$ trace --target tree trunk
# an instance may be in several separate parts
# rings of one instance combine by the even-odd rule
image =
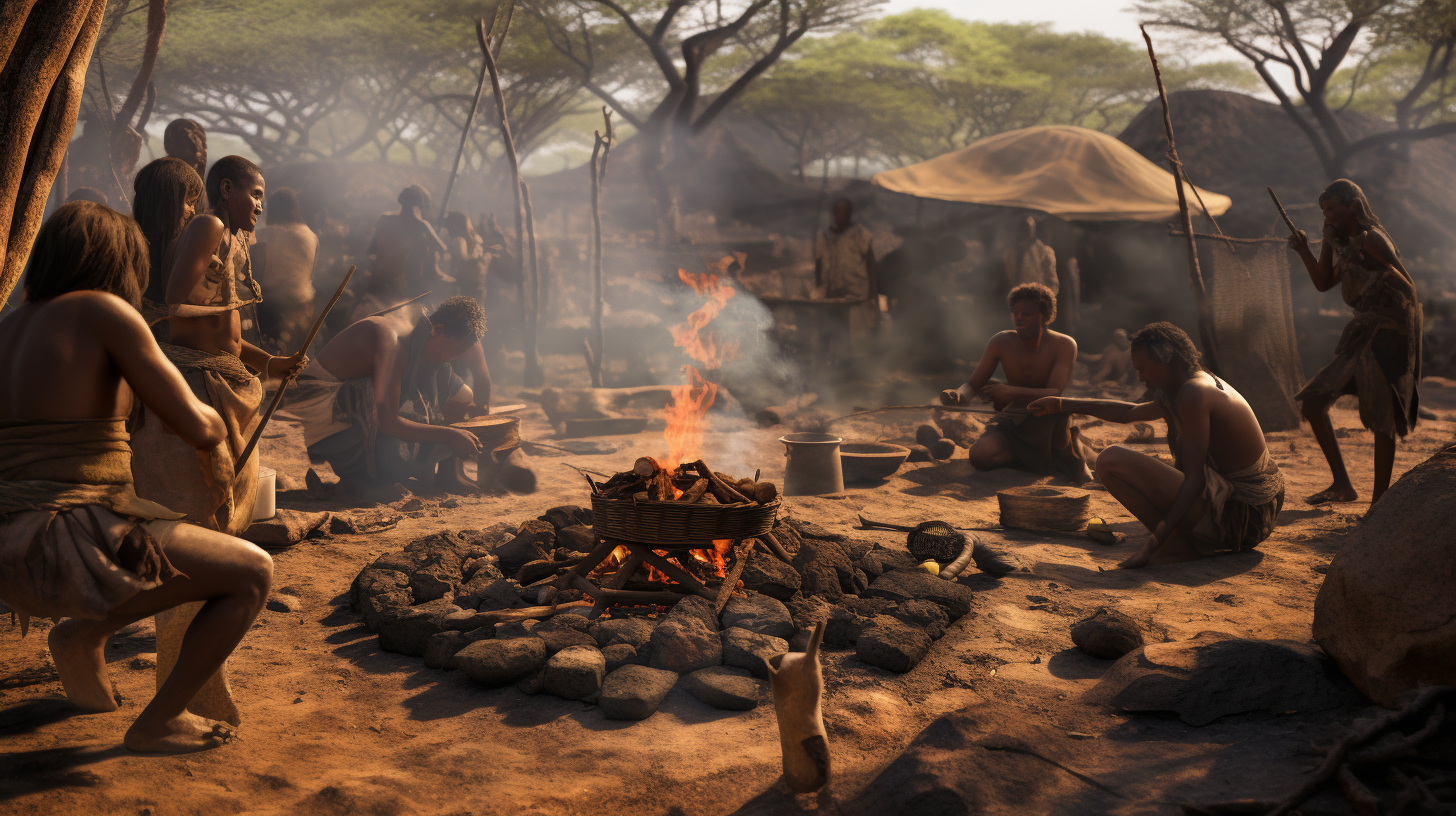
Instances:
[[[39,229],[52,184],[61,167],[80,106],[87,69],[104,14],[106,0],[51,0],[42,4],[10,1],[0,13],[0,53],[6,58],[0,72],[0,227],[0,304],[6,301],[17,283]]]

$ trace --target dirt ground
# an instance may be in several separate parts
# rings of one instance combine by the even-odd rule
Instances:
[[[431,671],[418,658],[383,653],[346,602],[351,579],[373,557],[439,528],[466,529],[532,518],[550,506],[585,502],[582,478],[564,463],[610,472],[626,467],[639,452],[660,452],[660,433],[603,439],[622,446],[618,454],[536,456],[540,491],[527,497],[466,497],[447,510],[434,497],[387,532],[310,540],[275,555],[275,588],[303,599],[300,612],[264,612],[229,664],[243,720],[239,739],[215,751],[176,758],[141,757],[121,749],[122,734],[153,691],[155,638],[149,621],[115,636],[106,652],[122,709],[113,713],[78,716],[67,704],[47,654],[44,620],[23,640],[17,627],[0,627],[0,811],[19,814],[92,813],[649,814],[794,813],[816,804],[797,800],[781,786],[776,722],[769,704],[747,713],[717,712],[676,688],[653,717],[638,723],[608,722],[595,706],[477,686],[457,672]],[[1120,716],[1079,701],[1110,663],[1085,657],[1070,644],[1069,626],[1101,605],[1114,605],[1182,640],[1210,628],[1246,637],[1309,640],[1313,602],[1339,537],[1367,509],[1365,502],[1310,509],[1300,499],[1328,485],[1328,471],[1308,429],[1270,434],[1271,449],[1285,472],[1289,497],[1274,536],[1254,552],[1131,572],[1110,570],[1142,542],[1141,529],[1102,491],[1093,492],[1093,510],[1129,534],[1125,544],[1104,548],[1080,536],[978,532],[1007,545],[1033,570],[998,581],[972,575],[980,606],[951,627],[920,666],[902,676],[871,669],[843,650],[827,652],[825,711],[836,778],[818,806],[830,812],[847,803],[935,717],[989,701],[1079,740],[1084,749],[1076,769],[1120,793],[1118,813],[1177,813],[1176,801],[1278,796],[1294,788],[1313,760],[1297,751],[1354,711],[1280,717],[1240,715],[1197,729],[1166,718]],[[974,473],[961,450],[947,463],[911,464],[880,486],[784,502],[790,513],[852,536],[903,547],[903,533],[855,530],[858,512],[902,523],[938,518],[972,529],[997,525],[996,490],[1036,481],[1024,472]],[[718,419],[705,442],[706,456],[752,460],[770,479],[783,477],[782,432]],[[1456,382],[1429,380],[1421,397],[1440,419],[1424,423],[1397,451],[1397,477],[1456,437]],[[1337,407],[1333,417],[1357,485],[1368,496],[1372,444],[1353,410]],[[262,460],[301,484],[307,464],[298,427],[282,423],[265,438]],[[308,499],[301,492],[280,494],[281,507],[342,509],[367,519],[400,514],[389,506],[353,510]],[[550,443],[553,433],[536,405],[524,411],[523,438]],[[1120,442],[1128,429],[1104,425],[1086,431],[1095,442]],[[868,421],[838,429],[848,438],[875,438],[882,429]],[[1137,447],[1163,453],[1161,442]]]

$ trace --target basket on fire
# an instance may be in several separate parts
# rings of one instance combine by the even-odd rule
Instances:
[[[710,470],[701,460],[669,471],[645,457],[630,471],[621,472],[600,486],[593,482],[592,505],[595,531],[599,536],[680,549],[690,544],[702,547],[716,540],[746,540],[772,531],[780,504],[775,484],[748,479],[736,480]]]

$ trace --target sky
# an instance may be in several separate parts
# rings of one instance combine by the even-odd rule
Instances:
[[[1066,32],[1091,30],[1122,39],[1135,40],[1139,38],[1136,17],[1126,10],[1131,4],[1131,0],[1021,0],[1015,3],[1004,0],[889,0],[883,8],[887,15],[915,8],[942,8],[964,19],[994,22],[1053,22],[1056,30]]]

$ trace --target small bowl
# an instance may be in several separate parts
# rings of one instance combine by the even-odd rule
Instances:
[[[880,442],[860,443],[847,442],[840,445],[840,456],[844,481],[859,483],[883,480],[894,474],[909,456],[910,450],[903,446]]]

